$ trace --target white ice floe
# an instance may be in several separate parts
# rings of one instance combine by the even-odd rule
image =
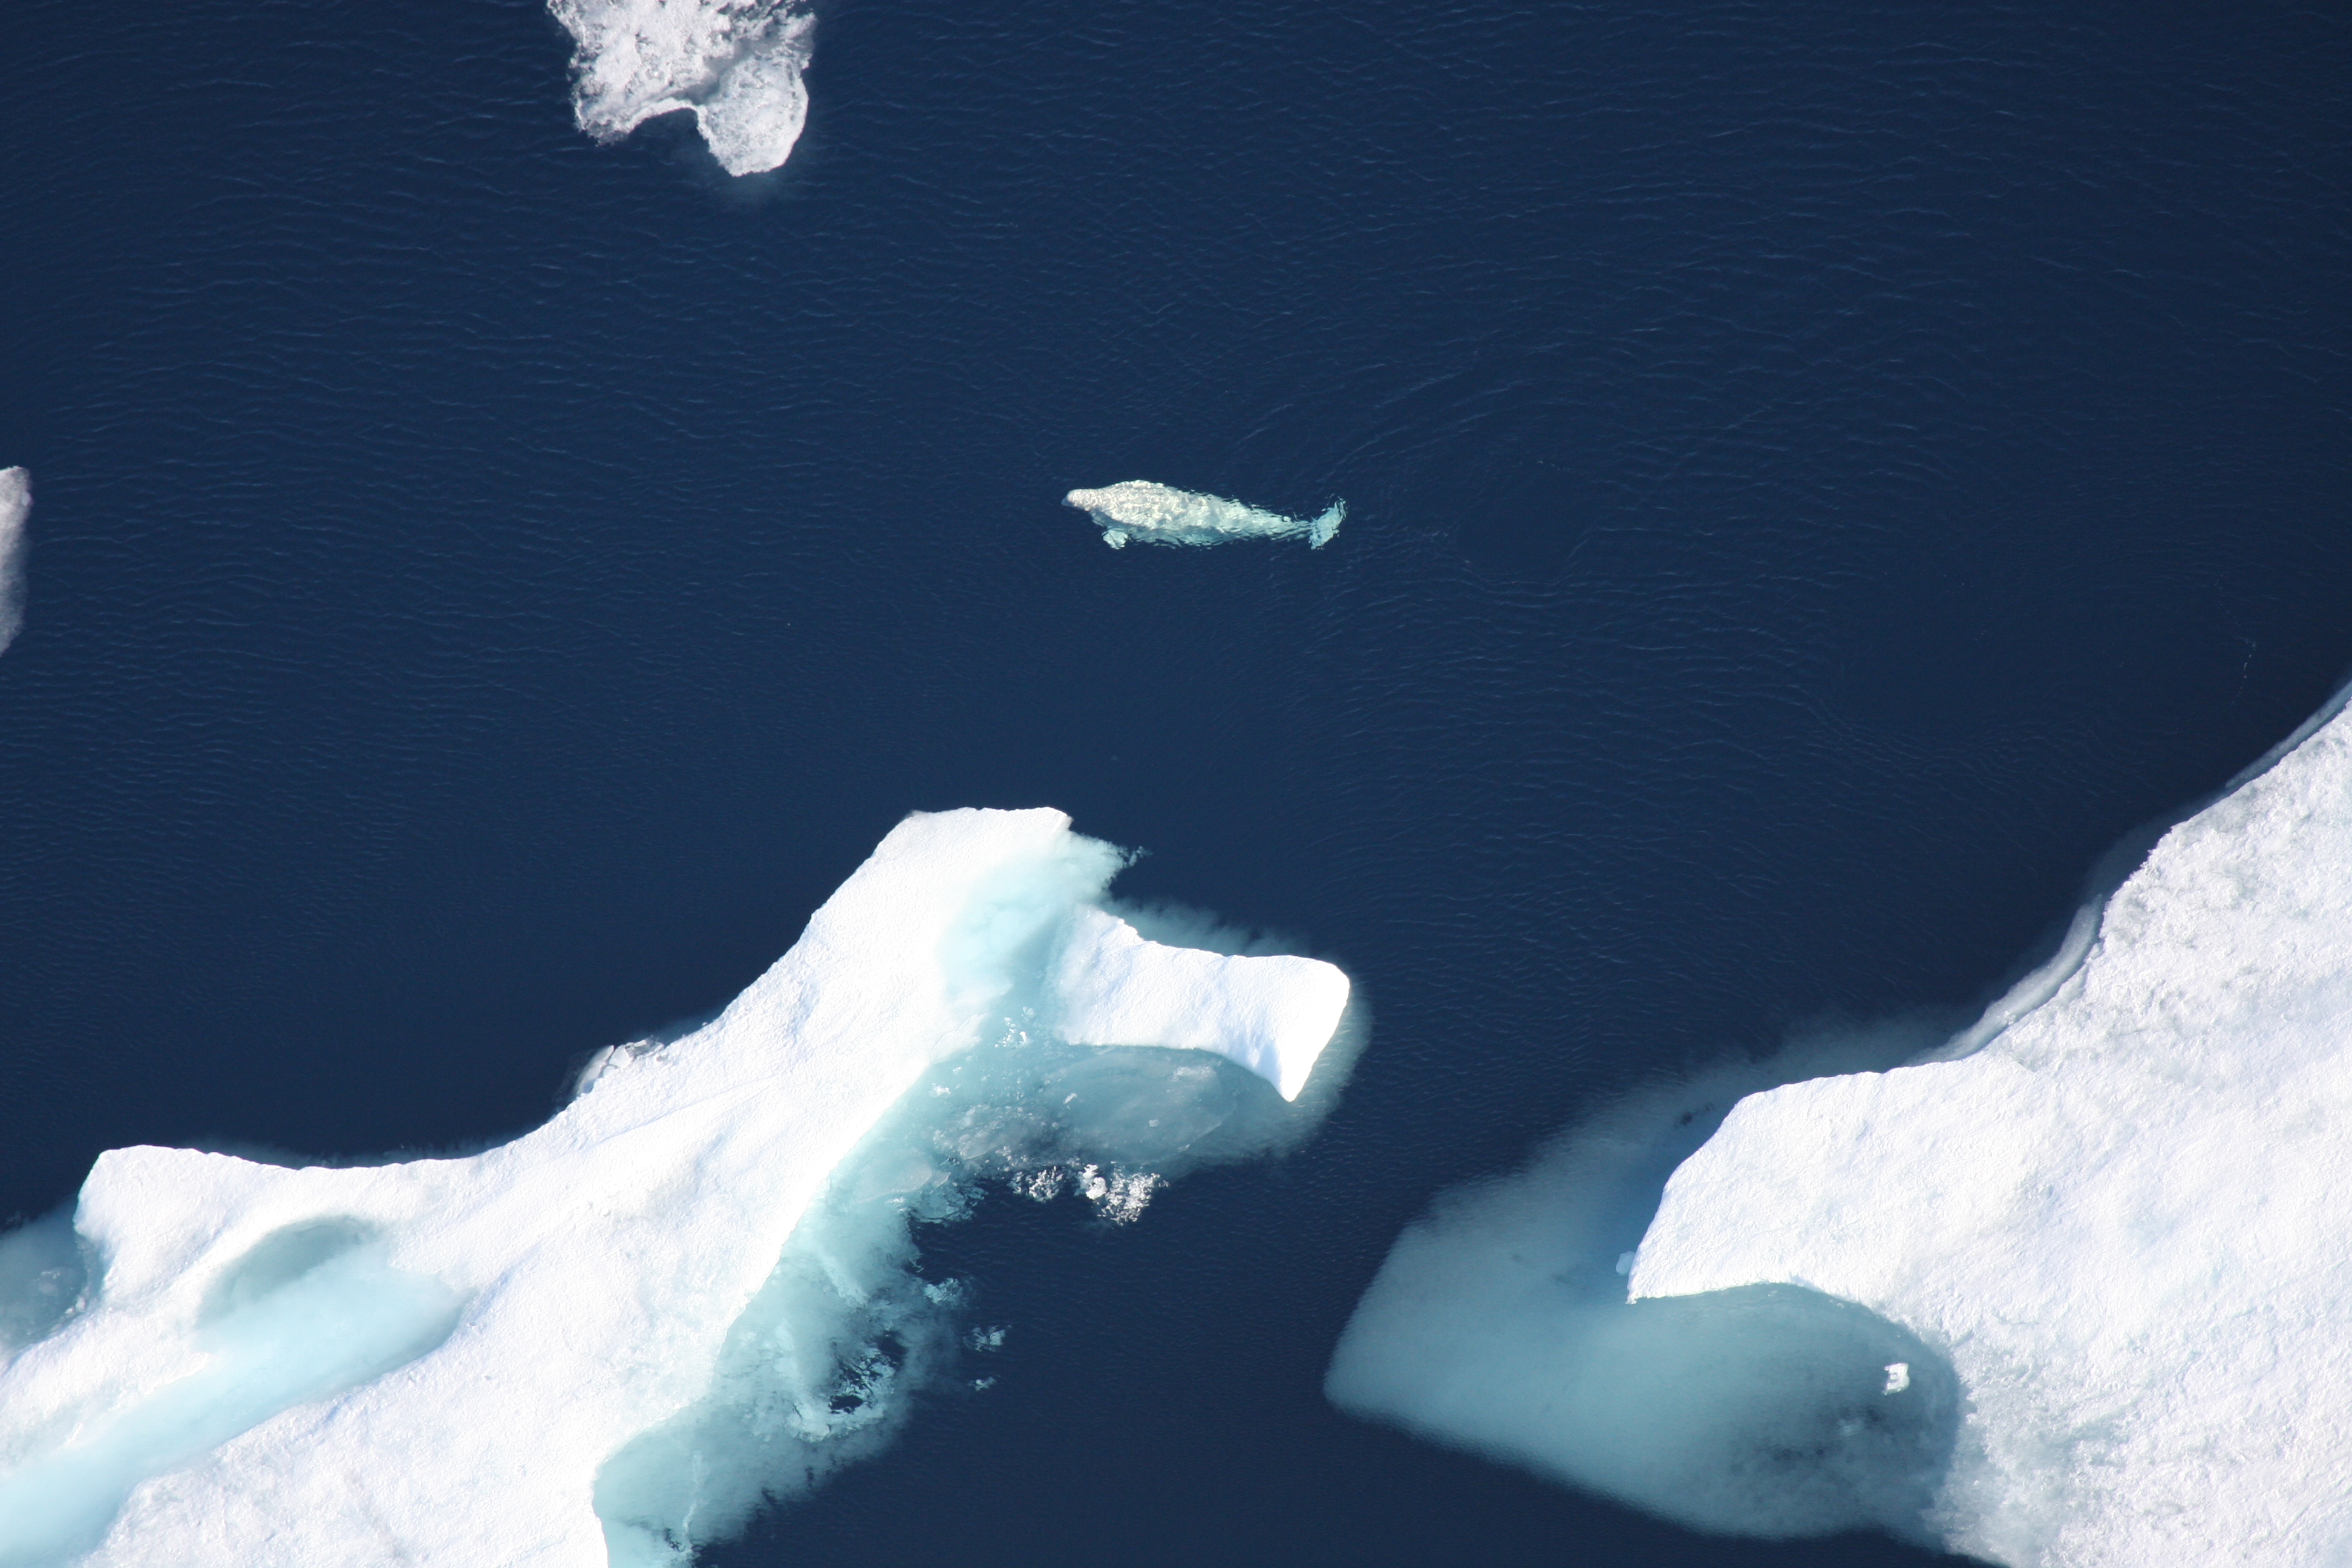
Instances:
[[[814,17],[803,0],[550,0],[551,11],[574,39],[573,102],[580,128],[599,141],[618,140],[652,117],[690,110],[711,153],[730,174],[742,175],[778,168],[788,159],[803,129],[809,102],[803,77],[811,60]]]
[[[1956,1373],[1967,1412],[1933,1517],[1953,1548],[2004,1563],[2092,1568],[2352,1563],[2352,717],[2330,717],[2267,769],[2168,833],[2106,904],[2085,951],[1975,1034],[1990,1036],[1972,1056],[1788,1085],[1744,1100],[1673,1176],[1632,1268],[1632,1292],[1644,1302],[1762,1284],[1801,1286],[1863,1306],[1939,1349]]]
[[[1160,1181],[1150,1172],[1076,1163],[1089,1147],[1181,1164],[1236,1126],[1236,1085],[1290,1114],[1227,1057],[1295,1096],[1339,1023],[1348,981],[1327,963],[1195,952],[1147,942],[1097,904],[1123,858],[1050,810],[954,812],[908,818],[811,919],[799,942],[709,1025],[678,1040],[609,1052],[579,1098],[537,1131],[478,1156],[360,1168],[291,1168],[151,1146],[102,1154],[82,1189],[73,1225],[96,1269],[79,1310],[54,1321],[74,1248],[60,1226],[1,1240],[0,1565],[88,1561],[106,1568],[318,1568],[319,1563],[568,1568],[678,1562],[770,1487],[791,1489],[775,1446],[853,1435],[907,1367],[878,1347],[922,1338],[908,1320],[952,1299],[954,1286],[908,1272],[907,1219],[953,1212],[958,1181],[992,1171],[1043,1199],[1077,1169],[1083,1195],[1129,1218]],[[1087,1041],[1198,1050],[1092,1050]]]
[[[1131,540],[1174,545],[1211,545],[1239,538],[1307,537],[1312,548],[1319,548],[1334,536],[1345,516],[1345,502],[1337,502],[1314,520],[1296,519],[1218,497],[1180,490],[1150,481],[1129,480],[1100,489],[1076,489],[1066,496],[1066,504],[1087,511],[1103,531],[1106,544],[1121,549]]]
[[[21,628],[23,618],[25,537],[31,504],[30,475],[23,467],[0,469],[0,651],[4,651]]]

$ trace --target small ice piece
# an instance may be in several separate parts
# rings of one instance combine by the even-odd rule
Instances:
[[[804,0],[550,0],[550,10],[576,41],[572,68],[574,111],[581,130],[600,142],[617,141],[651,118],[683,110],[692,111],[704,140],[723,169],[738,176],[775,169],[786,162],[803,129],[809,101],[803,78],[811,59],[814,17]]]
[[[685,1500],[686,1516],[751,1509],[762,1490],[761,1425],[700,1417],[738,1367],[729,1348],[760,1301],[763,1331],[795,1322],[797,1278],[778,1262],[814,1224],[801,1261],[851,1280],[888,1275],[908,1247],[905,1212],[946,1188],[930,1140],[860,1153],[868,1134],[905,1103],[917,1126],[938,1102],[919,1086],[1052,997],[1078,1035],[1046,1046],[1066,1074],[1095,1042],[1217,1050],[1294,1095],[1338,1023],[1349,984],[1331,965],[1288,957],[1234,957],[1151,944],[1096,905],[1126,857],[1045,809],[920,814],[903,821],[813,917],[795,946],[709,1024],[682,1038],[605,1054],[572,1103],[537,1131],[479,1155],[365,1167],[292,1169],[194,1151],[140,1146],[102,1153],[81,1188],[71,1240],[52,1232],[18,1233],[0,1260],[0,1563],[154,1568],[411,1562],[446,1568],[592,1568],[656,1541],[635,1525],[671,1480],[721,1473],[743,1483]],[[1159,1174],[1108,1163],[1078,1172],[1082,1189],[1111,1220],[1133,1220],[1160,1184]],[[819,1407],[803,1424],[822,1432],[874,1421],[898,1368],[874,1356],[848,1370],[865,1402],[846,1415]],[[744,1436],[735,1450],[663,1448],[678,1432]],[[1173,1074],[1107,1079],[1163,1089],[1218,1068],[1195,1060]],[[823,1306],[799,1342],[819,1347],[844,1336]],[[1025,1177],[1032,1196],[1048,1196],[1066,1178],[1059,1167]],[[955,1297],[950,1282],[922,1283],[935,1305]],[[74,1262],[83,1254],[102,1263],[85,1288]],[[1050,1072],[1019,1093],[1060,1092]],[[1155,1115],[1185,1100],[1139,1100]]]
[[[2352,1357],[2343,1331],[2352,1264],[2352,719],[2336,707],[2264,770],[2166,834],[2105,904],[2079,963],[2043,995],[2003,1000],[1972,1055],[1791,1084],[1740,1100],[1710,1140],[1675,1171],[1641,1246],[1630,1287],[1645,1300],[1795,1281],[1866,1307],[1948,1351],[1969,1411],[1939,1508],[1951,1550],[2021,1568],[2341,1563],[2352,1540]]]
[[[0,469],[0,651],[4,651],[22,627],[26,525],[31,505],[30,473],[21,466]]]
[[[1885,1368],[1886,1380],[1884,1392],[1888,1394],[1899,1394],[1910,1386],[1910,1368],[1907,1363],[1898,1362],[1889,1363]]]
[[[1087,511],[1103,531],[1106,544],[1121,549],[1131,540],[1171,545],[1212,545],[1240,538],[1307,537],[1312,548],[1320,548],[1334,536],[1346,514],[1345,501],[1338,501],[1312,520],[1296,519],[1219,497],[1181,490],[1150,481],[1128,480],[1102,488],[1073,489],[1065,499],[1067,505]]]
[[[1637,1254],[1633,1251],[1621,1252],[1616,1260],[1615,1270],[1620,1276],[1630,1276],[1633,1268]]]

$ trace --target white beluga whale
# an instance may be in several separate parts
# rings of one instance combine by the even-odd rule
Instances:
[[[1066,504],[1087,511],[1103,531],[1106,544],[1121,549],[1131,540],[1174,545],[1213,545],[1234,539],[1307,537],[1314,549],[1330,542],[1345,517],[1345,501],[1337,501],[1314,520],[1297,519],[1217,496],[1189,492],[1148,480],[1129,480],[1098,489],[1076,489],[1066,496]]]

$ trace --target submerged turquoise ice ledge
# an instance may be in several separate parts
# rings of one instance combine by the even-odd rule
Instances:
[[[2352,721],[2340,697],[2269,760],[2162,837],[2111,897],[2086,909],[2056,957],[1952,1039],[1847,1038],[1843,1060],[1769,1062],[1634,1104],[1573,1134],[1519,1175],[1451,1195],[1400,1239],[1341,1341],[1326,1387],[1342,1406],[1714,1531],[1786,1536],[1874,1525],[2017,1568],[2302,1568],[2352,1561]]]
[[[1330,1074],[1307,1084],[1348,1008],[1349,982],[1331,964],[1286,955],[1243,956],[1150,941],[1100,902],[1123,858],[1048,810],[919,815],[900,825],[813,918],[796,946],[710,1024],[682,1039],[604,1052],[574,1102],[536,1132],[475,1158],[298,1170],[184,1150],[127,1148],[100,1157],[74,1212],[80,1249],[99,1265],[85,1301],[58,1322],[75,1249],[54,1226],[1,1240],[0,1449],[0,1564],[268,1568],[382,1563],[548,1568],[676,1563],[742,1521],[764,1492],[789,1492],[882,1435],[951,1338],[955,1284],[919,1277],[908,1222],[952,1216],[980,1178],[1012,1178],[1035,1196],[1070,1185],[1113,1218],[1132,1218],[1163,1176],[1283,1142],[1309,1123]]]

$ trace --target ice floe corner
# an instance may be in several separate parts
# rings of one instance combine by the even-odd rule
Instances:
[[[1994,1021],[1973,1055],[1792,1084],[1746,1099],[1672,1178],[1631,1270],[1633,1295],[1656,1300],[1766,1282],[1799,1282],[1870,1309],[1948,1352],[1969,1407],[1938,1515],[1951,1546],[2003,1563],[2081,1567],[2352,1562],[2352,1346],[2341,1331],[2352,1293],[2352,721],[2339,709],[2268,767],[2166,834],[2107,902],[2080,963],[2037,1005]]]
[[[1768,1061],[1732,1060],[1694,1076],[1633,1092],[1580,1121],[1518,1173],[1447,1191],[1399,1237],[1336,1345],[1324,1388],[1339,1408],[1708,1531],[1787,1538],[1878,1528],[1919,1540],[1952,1444],[1958,1399],[1948,1364],[1916,1336],[1857,1307],[1796,1286],[1757,1286],[1662,1301],[1628,1302],[1626,1275],[1665,1179],[1741,1096],[1793,1076],[1903,1058],[1941,1037],[1915,1020],[1803,1036]]]

